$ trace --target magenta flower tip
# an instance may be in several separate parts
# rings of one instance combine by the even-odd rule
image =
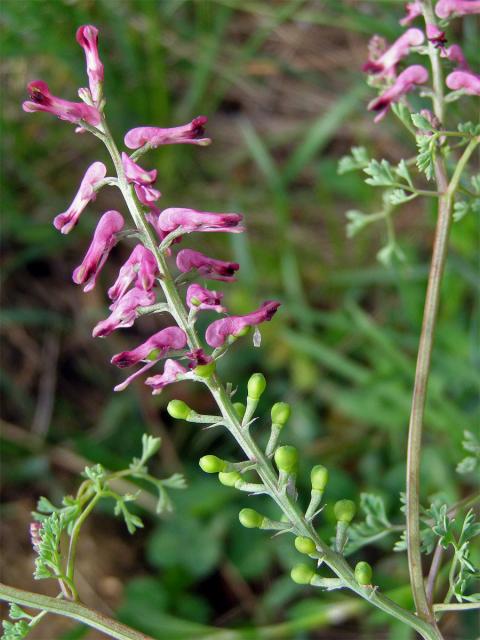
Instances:
[[[199,211],[193,209],[181,208],[170,208],[160,212],[157,222],[158,227],[167,234],[182,228],[186,233],[193,232],[222,232],[239,233],[244,231],[244,227],[240,225],[242,218],[241,214],[231,213],[215,213]]]
[[[126,133],[124,140],[125,145],[131,149],[137,149],[148,143],[151,147],[155,148],[161,145],[170,144],[196,144],[202,146],[210,144],[211,140],[204,137],[205,131],[204,127],[207,121],[206,116],[198,116],[189,123],[181,126],[170,128],[163,128],[147,126],[134,128]]]
[[[99,111],[94,107],[81,103],[67,101],[52,95],[47,84],[44,81],[36,80],[29,83],[27,87],[29,93],[30,101],[25,101],[22,105],[23,110],[27,112],[44,111],[56,116],[60,119],[77,124],[82,120],[93,126],[99,125],[101,118]]]
[[[227,262],[211,258],[197,251],[189,249],[183,249],[177,254],[176,263],[178,268],[181,272],[186,273],[195,269],[201,275],[207,278],[220,281],[231,282],[235,281],[234,273],[240,268],[239,263]]]

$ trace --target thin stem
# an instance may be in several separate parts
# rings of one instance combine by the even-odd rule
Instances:
[[[91,500],[83,511],[79,518],[76,521],[71,533],[66,570],[66,574],[69,581],[73,584],[74,578],[75,567],[76,549],[80,530],[87,517],[92,511],[97,503],[102,497],[102,493],[97,493]],[[75,588],[75,600],[78,600],[78,594]]]
[[[426,591],[427,601],[430,607],[432,607],[434,597],[436,580],[438,573],[440,569],[444,553],[444,549],[442,545],[438,542],[435,550],[430,569],[428,576],[426,587]]]
[[[68,601],[22,590],[0,583],[0,600],[67,617],[75,620],[100,631],[111,637],[121,640],[154,640],[150,637],[134,630],[104,615],[77,602]]]
[[[480,609],[480,603],[476,602],[471,603],[466,603],[438,604],[434,604],[433,608],[435,612],[449,611],[449,610],[453,611],[457,611],[472,610]]]

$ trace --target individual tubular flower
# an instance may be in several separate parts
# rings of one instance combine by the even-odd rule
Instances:
[[[448,75],[446,79],[446,84],[450,90],[462,90],[467,94],[480,96],[480,76],[469,71],[457,70]]]
[[[124,141],[126,146],[131,149],[137,149],[148,143],[153,148],[163,145],[170,144],[195,144],[203,146],[209,145],[211,141],[209,138],[203,137],[205,132],[204,126],[208,120],[205,116],[198,116],[189,123],[185,125],[171,128],[147,127],[137,127],[127,132]]]
[[[448,60],[457,64],[456,70],[466,71],[470,71],[470,68],[461,48],[458,44],[453,44],[442,52],[442,57],[446,57]]]
[[[420,29],[414,28],[410,28],[403,34],[376,60],[369,59],[363,66],[363,70],[370,73],[385,75],[390,75],[394,74],[397,63],[409,53],[412,46],[417,46],[423,43],[424,39],[424,34]]]
[[[188,374],[188,370],[175,360],[167,359],[165,362],[163,373],[147,378],[145,383],[152,388],[152,394],[156,395],[160,393],[164,387],[176,381],[181,376],[183,377]]]
[[[161,192],[151,187],[146,185],[134,184],[134,188],[137,196],[141,203],[145,205],[150,207],[153,203],[161,197]]]
[[[155,279],[158,273],[158,267],[154,256],[150,250],[139,243],[132,251],[128,259],[121,268],[117,279],[114,284],[108,291],[108,295],[111,300],[115,301],[125,294],[125,293],[134,280],[136,280],[136,287],[148,291],[152,289],[155,283]]]
[[[197,251],[189,249],[183,249],[177,254],[176,263],[178,268],[181,272],[186,273],[194,269],[201,275],[207,278],[220,281],[231,282],[235,281],[234,273],[239,269],[239,263],[227,262],[211,258]]]
[[[159,214],[157,225],[164,233],[170,233],[177,230],[181,230],[187,233],[196,231],[201,232],[222,232],[239,233],[244,231],[244,227],[239,225],[243,217],[239,214],[233,213],[216,213],[200,211],[186,208],[167,208]]]
[[[465,15],[478,14],[480,13],[480,0],[439,0],[435,7],[435,12],[438,17],[442,19],[446,19],[452,16],[457,16],[457,17]]]
[[[87,170],[83,178],[78,191],[73,201],[68,209],[64,212],[56,216],[54,220],[54,226],[64,234],[69,233],[76,225],[81,214],[89,202],[95,200],[96,196],[96,188],[106,175],[107,170],[105,165],[101,162],[94,162]]]
[[[399,21],[402,26],[407,26],[422,14],[422,8],[420,0],[415,0],[412,2],[407,3],[405,7],[406,13],[405,17],[404,17]]]
[[[100,60],[98,52],[98,29],[91,25],[85,25],[78,28],[76,35],[77,42],[83,49],[85,53],[87,66],[87,73],[89,80],[89,85],[92,98],[95,103],[99,102],[102,91],[102,85],[104,78],[104,67]]]
[[[97,277],[106,261],[111,250],[116,244],[118,240],[117,234],[124,227],[124,220],[121,214],[116,211],[112,210],[103,214],[98,223],[90,246],[81,265],[74,270],[73,275],[73,280],[76,284],[85,285],[83,291],[87,292],[93,289],[95,285]]]
[[[426,28],[426,32],[427,38],[435,47],[443,49],[447,41],[447,39],[444,31],[441,30],[437,25],[433,24],[427,23]]]
[[[129,183],[144,184],[153,184],[157,177],[157,170],[154,169],[150,171],[144,169],[134,161],[124,152],[122,152],[122,162],[126,177]]]
[[[155,301],[155,294],[151,291],[147,291],[134,287],[114,303],[110,308],[112,312],[108,318],[98,323],[93,330],[92,337],[105,337],[110,335],[115,329],[131,327],[138,316],[138,308],[152,305]]]
[[[194,283],[188,287],[186,297],[186,303],[190,309],[207,310],[212,310],[221,313],[226,312],[226,308],[221,305],[221,301],[223,297],[223,294],[210,290],[204,288],[198,284]]]
[[[208,345],[215,348],[223,345],[229,336],[236,336],[241,333],[244,328],[258,325],[266,321],[270,321],[280,305],[280,303],[275,301],[265,301],[259,309],[249,314],[242,316],[233,316],[214,321],[206,330],[205,338]]]
[[[385,115],[392,103],[396,102],[404,95],[413,89],[415,85],[420,85],[425,83],[428,79],[428,73],[424,66],[418,65],[412,65],[406,69],[399,75],[394,84],[385,91],[378,97],[371,101],[368,106],[368,110],[379,112],[373,121],[379,122]]]
[[[78,124],[82,120],[93,126],[99,125],[101,118],[99,111],[94,107],[81,103],[67,101],[52,95],[47,84],[47,83],[37,80],[29,83],[27,87],[31,101],[25,101],[22,106],[23,110],[27,112],[44,111],[52,114],[63,120]]]

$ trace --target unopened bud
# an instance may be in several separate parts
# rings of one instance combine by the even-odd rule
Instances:
[[[240,511],[239,516],[239,520],[242,525],[247,528],[260,528],[264,520],[264,516],[254,510],[249,508],[245,508]]]
[[[372,567],[366,561],[362,561],[357,563],[355,567],[355,578],[357,582],[361,585],[366,586],[372,584],[372,578],[373,574]]]
[[[292,569],[291,574],[291,578],[295,583],[303,585],[310,584],[311,580],[315,576],[315,572],[312,568],[305,564],[298,564]]]
[[[245,415],[246,407],[243,403],[239,402],[235,402],[233,405],[234,408],[236,413],[240,419],[243,419],[244,415]]]
[[[282,427],[284,426],[290,417],[291,413],[291,408],[289,404],[284,402],[278,402],[273,405],[271,411],[271,417],[272,423]]]
[[[199,465],[204,472],[209,473],[219,473],[223,471],[227,467],[227,463],[223,460],[214,455],[207,455],[202,457],[199,461]]]
[[[263,374],[259,373],[254,373],[250,378],[248,382],[248,397],[254,400],[259,400],[259,399],[265,390],[266,386],[266,380]]]
[[[221,484],[230,487],[234,487],[238,481],[242,482],[243,480],[241,474],[235,471],[230,472],[221,472],[218,474],[218,478]]]
[[[298,551],[303,554],[310,555],[316,552],[316,546],[314,542],[311,538],[305,537],[295,537],[295,546]]]
[[[328,481],[328,472],[327,468],[322,465],[317,465],[312,468],[311,473],[311,481],[312,489],[319,491],[323,491],[325,488]]]
[[[275,451],[274,458],[278,469],[288,474],[292,474],[296,472],[298,465],[298,452],[296,448],[292,446],[286,445],[280,447]]]
[[[337,521],[344,522],[342,523],[348,524],[352,521],[355,515],[356,511],[356,506],[354,502],[350,500],[345,499],[336,502],[334,506],[334,513]]]
[[[182,419],[186,420],[191,413],[192,413],[192,409],[183,401],[176,399],[170,401],[167,407],[167,411],[170,416],[177,419]]]

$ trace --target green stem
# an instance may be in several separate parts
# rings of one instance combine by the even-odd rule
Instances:
[[[247,428],[242,427],[230,397],[225,388],[215,374],[205,382],[213,396],[226,422],[227,427],[249,460],[255,463],[255,467],[268,492],[292,525],[292,530],[295,534],[312,538],[325,559],[325,562],[340,579],[353,591],[382,610],[413,628],[426,640],[441,640],[441,636],[434,626],[420,619],[377,591],[360,586],[357,582],[353,572],[343,556],[330,549],[319,537],[312,524],[308,522],[295,501],[278,487],[278,479],[270,461],[259,448],[251,436]],[[144,237],[147,246],[156,258],[159,270],[159,281],[172,315],[180,328],[184,330],[187,336],[190,349],[200,348],[201,344],[194,327],[188,321],[188,314],[178,292],[164,256],[159,250],[153,230],[148,224],[132,190],[126,179],[119,152],[105,122],[104,123],[105,143],[109,151],[117,171],[119,185],[135,224]]]
[[[151,637],[136,631],[108,617],[77,602],[73,602],[34,593],[11,587],[0,583],[0,600],[64,616],[75,620],[100,631],[111,637],[121,640],[153,640]]]
[[[476,602],[471,603],[463,603],[441,604],[437,604],[433,605],[433,607],[435,612],[450,611],[450,610],[455,611],[473,610],[480,609],[480,603]]]
[[[92,511],[97,503],[102,497],[102,493],[97,493],[91,500],[76,521],[71,533],[66,570],[66,574],[70,584],[74,584],[75,561],[76,555],[76,549],[80,530],[87,517]],[[74,596],[75,600],[78,600],[78,594],[75,588],[74,590]]]

